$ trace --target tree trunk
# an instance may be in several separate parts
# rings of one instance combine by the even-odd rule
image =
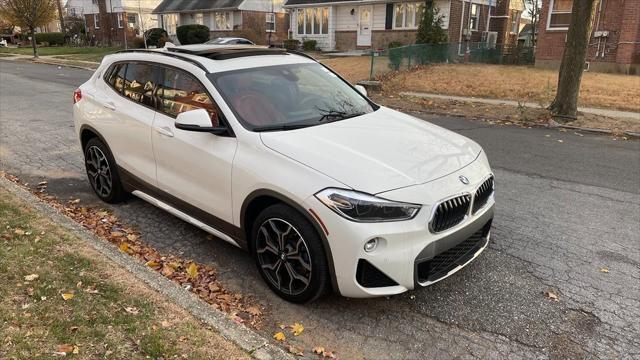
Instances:
[[[31,37],[31,41],[33,50],[33,54],[34,58],[38,58],[37,44],[36,39],[35,28],[31,27],[30,29]]]
[[[61,32],[65,34],[65,38],[66,36],[66,31],[64,22],[64,18],[62,6],[61,1],[63,0],[56,0],[58,10],[59,20],[60,22]]]
[[[555,98],[549,107],[558,119],[575,120],[576,118],[578,98],[581,80],[584,68],[596,7],[600,0],[582,0],[578,1],[573,1],[573,5],[570,25],[568,31],[563,55],[559,71],[557,92]]]
[[[100,26],[100,30],[102,34],[102,46],[106,45],[110,46],[112,42],[111,39],[111,16],[107,12],[106,0],[98,0],[98,5]]]

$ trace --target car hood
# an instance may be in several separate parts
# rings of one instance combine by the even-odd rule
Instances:
[[[480,146],[470,139],[422,120],[381,106],[377,111],[358,117],[316,126],[294,130],[274,132],[261,132],[261,138],[266,147],[317,170],[354,189],[373,194],[403,187],[425,183],[456,171],[474,161],[481,151]]]

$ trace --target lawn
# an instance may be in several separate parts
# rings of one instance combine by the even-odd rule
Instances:
[[[114,47],[74,47],[63,46],[59,47],[42,47],[37,49],[40,56],[54,56],[73,60],[90,61],[100,62],[105,55],[110,54],[116,51],[120,50],[120,48]],[[8,54],[33,55],[33,49],[29,47],[23,47],[19,48],[0,48],[0,54]]]
[[[386,88],[401,91],[410,91],[476,97],[506,99],[531,102],[546,105],[554,98],[557,82],[557,71],[538,69],[526,66],[482,65],[473,64],[465,65],[443,65],[430,66],[408,72],[401,72],[384,83]],[[616,109],[632,111],[640,111],[640,76],[585,72],[582,79],[579,106]]]
[[[383,83],[385,90],[394,92],[411,91],[472,97],[505,99],[537,103],[546,105],[554,98],[557,82],[557,71],[539,69],[528,66],[518,66],[475,64],[443,64],[429,66],[409,71],[403,71],[384,79]],[[579,102],[579,106],[616,109],[632,111],[640,111],[640,76],[585,72],[583,76]],[[358,57],[330,58],[319,60],[324,64],[332,68],[353,83],[369,78],[371,58],[366,56]]]
[[[4,189],[0,188],[0,287],[0,358],[51,358],[55,356],[75,356],[85,359],[112,358],[116,359],[179,358],[249,359],[248,355],[213,331],[207,328],[181,308],[169,302],[124,270],[104,259],[83,241],[59,228],[32,210]]]

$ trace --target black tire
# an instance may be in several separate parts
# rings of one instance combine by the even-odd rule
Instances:
[[[251,250],[259,272],[269,287],[277,294],[285,300],[296,303],[303,303],[315,300],[328,292],[330,283],[329,270],[321,238],[311,223],[301,214],[291,207],[284,204],[276,204],[267,208],[260,213],[252,226]],[[281,246],[272,224],[283,234]],[[277,247],[276,249],[267,245],[265,231],[271,238],[271,244]],[[275,268],[278,258],[281,263],[279,271],[269,269],[269,267]],[[287,224],[291,226],[293,231],[286,231]],[[307,278],[307,284],[305,284],[301,277]],[[294,274],[292,283],[290,274]],[[304,265],[310,265],[309,269]],[[277,254],[272,250],[276,250]]]
[[[109,149],[98,137],[89,140],[86,144],[84,149],[85,161],[85,166],[89,182],[96,195],[103,201],[110,203],[116,203],[120,202],[126,198],[126,193],[123,188],[115,161]]]

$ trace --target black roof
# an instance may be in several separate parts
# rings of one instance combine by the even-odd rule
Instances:
[[[164,0],[154,9],[153,13],[173,13],[190,12],[225,9],[237,9],[244,0]]]
[[[285,49],[275,48],[265,48],[253,46],[240,46],[236,47],[214,48],[202,50],[194,50],[177,47],[170,47],[166,49],[170,52],[177,53],[181,53],[200,56],[215,60],[225,60],[240,57],[266,55],[285,55],[289,53]]]
[[[285,6],[301,5],[316,4],[326,4],[340,2],[358,2],[363,0],[287,0],[285,4]]]

